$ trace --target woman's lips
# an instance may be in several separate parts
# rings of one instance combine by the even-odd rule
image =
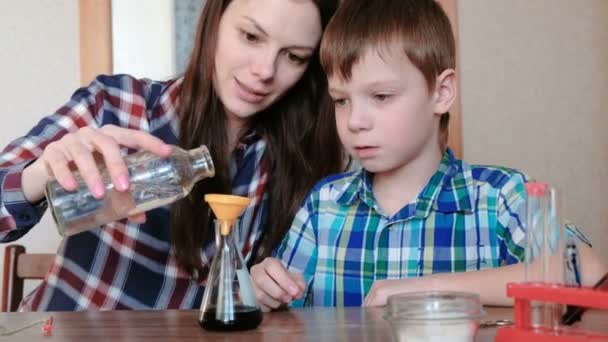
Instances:
[[[237,93],[240,99],[248,103],[257,104],[263,101],[270,92],[260,91],[256,90],[242,83],[237,79],[235,77],[235,82],[237,86]]]

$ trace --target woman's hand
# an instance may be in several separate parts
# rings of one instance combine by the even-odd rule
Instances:
[[[69,191],[77,190],[77,184],[73,172],[77,170],[95,198],[103,198],[105,189],[97,162],[104,162],[117,192],[129,190],[129,180],[127,168],[120,151],[122,146],[137,149],[143,149],[162,156],[168,156],[172,148],[159,139],[145,132],[123,128],[112,125],[105,125],[98,129],[87,127],[81,128],[77,131],[67,134],[60,139],[47,145],[39,159],[23,170],[22,177],[22,185],[25,198],[30,202],[36,202],[43,198],[46,183],[53,177],[57,180],[62,187]],[[137,216],[139,222],[143,217]]]
[[[302,275],[288,271],[279,260],[270,257],[265,259],[260,263],[253,266],[251,270],[252,281],[256,297],[261,306],[262,310],[266,312],[277,308],[283,304],[287,304],[296,299],[301,298],[305,290],[306,286]]]

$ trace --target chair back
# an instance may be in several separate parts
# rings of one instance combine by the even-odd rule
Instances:
[[[24,296],[24,280],[29,280],[44,279],[51,267],[55,254],[26,253],[25,246],[12,244],[5,247],[3,271],[3,280],[1,296],[2,300],[0,310],[2,312],[17,311],[19,305]]]

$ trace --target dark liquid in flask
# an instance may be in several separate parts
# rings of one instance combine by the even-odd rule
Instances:
[[[201,327],[208,330],[219,331],[238,331],[254,329],[262,322],[263,315],[260,309],[254,307],[242,306],[238,306],[234,308],[234,320],[225,321],[216,319],[216,309],[210,309],[203,314],[202,320],[198,321]]]

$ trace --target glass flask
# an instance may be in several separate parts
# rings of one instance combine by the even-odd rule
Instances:
[[[214,165],[207,147],[203,146],[187,151],[176,146],[172,146],[172,153],[167,157],[161,157],[148,151],[142,151],[126,156],[124,160],[128,169],[130,186],[128,191],[116,191],[106,168],[100,167],[102,179],[106,190],[103,198],[99,199],[95,198],[78,172],[74,173],[78,188],[74,191],[65,190],[56,180],[48,181],[46,188],[46,197],[60,235],[68,236],[165,205],[184,197],[190,192],[197,181],[207,177],[213,177],[215,173]]]
[[[254,329],[262,322],[263,316],[255,295],[248,270],[236,241],[235,226],[238,221],[234,218],[226,220],[218,212],[218,208],[209,203],[212,209],[218,218],[215,222],[216,244],[217,249],[210,268],[200,310],[199,323],[201,327],[208,330],[225,331],[237,331]],[[241,210],[237,209],[234,214],[240,215],[246,204]],[[221,196],[223,197],[244,198],[235,196]]]

